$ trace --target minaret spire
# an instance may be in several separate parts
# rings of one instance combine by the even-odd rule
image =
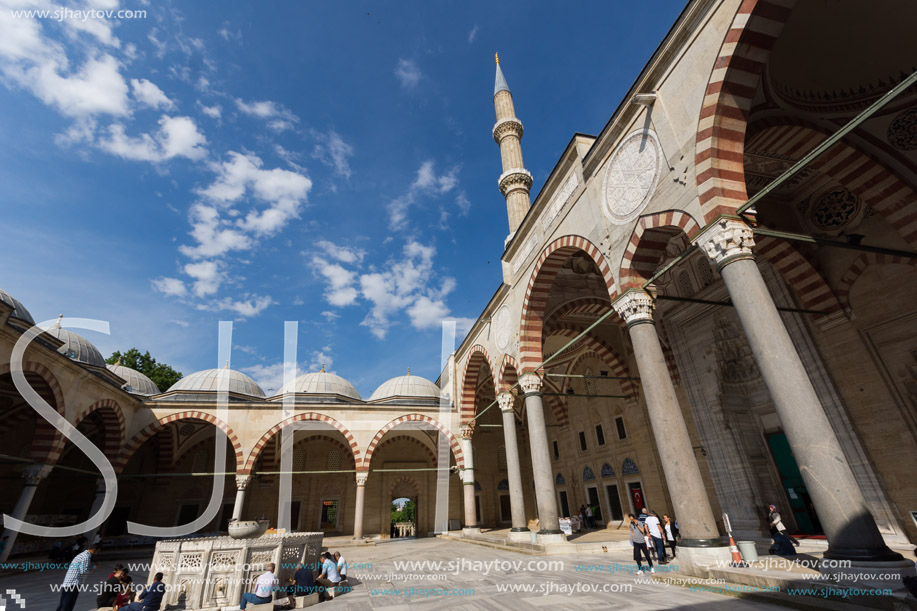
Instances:
[[[500,65],[499,55],[495,53],[496,69],[494,96],[494,103],[497,121],[493,129],[493,137],[500,147],[503,171],[498,182],[499,187],[506,200],[510,233],[506,241],[512,238],[531,206],[530,191],[532,184],[532,176],[523,166],[521,146],[521,138],[523,134],[523,127],[521,122],[515,115],[512,96]]]

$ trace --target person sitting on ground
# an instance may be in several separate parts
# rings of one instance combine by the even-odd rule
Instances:
[[[786,536],[791,543],[796,546],[799,546],[799,541],[787,533],[787,529],[783,523],[781,516],[775,505],[769,505],[768,508],[769,512],[768,517],[770,527],[770,531],[772,535],[778,532]]]
[[[329,552],[323,552],[321,556],[322,560],[322,572],[319,577],[315,580],[318,585],[322,587],[320,591],[320,598],[327,601],[334,596],[331,594],[341,581],[341,577],[338,571],[336,563]]]
[[[654,548],[659,564],[667,564],[667,560],[665,550],[664,535],[658,515],[655,511],[650,511],[648,517],[646,518],[644,526],[648,535],[652,538],[652,547]]]
[[[651,573],[656,573],[649,555],[645,541],[645,529],[640,524],[634,514],[629,514],[630,526],[630,542],[634,549],[634,560],[637,562],[638,574],[643,574],[643,567],[641,563],[641,554],[646,560]]]
[[[259,576],[255,585],[254,591],[243,593],[240,604],[240,609],[245,609],[248,603],[261,604],[269,603],[273,601],[273,593],[278,588],[279,581],[274,572],[276,567],[274,563],[267,564],[267,571]]]
[[[347,566],[345,560],[339,551],[334,553],[334,557],[338,571],[342,581],[347,581]]]
[[[109,576],[104,584],[102,584],[101,592],[96,596],[96,607],[111,607],[117,597],[121,592],[122,580],[125,574],[122,566],[118,565],[115,569]]]
[[[122,588],[112,605],[112,610],[117,611],[121,608],[130,604],[133,593],[132,578],[129,574],[122,577]]]
[[[154,575],[153,583],[145,589],[137,596],[137,600],[129,604],[126,608],[129,611],[159,611],[165,592],[165,585],[162,581],[164,576],[162,572],[159,572]]]

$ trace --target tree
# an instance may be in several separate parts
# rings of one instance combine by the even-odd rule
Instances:
[[[175,371],[170,365],[163,363],[159,363],[150,355],[149,350],[142,354],[137,348],[132,348],[124,353],[116,351],[105,361],[110,364],[116,364],[120,358],[120,364],[140,372],[150,378],[156,385],[160,392],[164,392],[183,377],[183,373]]]

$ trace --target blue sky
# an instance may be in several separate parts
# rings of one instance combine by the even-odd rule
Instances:
[[[500,255],[508,229],[504,201],[495,184],[501,171],[498,148],[492,139],[494,55],[497,50],[525,130],[522,154],[535,180],[534,197],[574,132],[598,133],[681,10],[683,2],[375,2],[195,3],[97,1],[62,5],[71,9],[146,10],[146,18],[14,18],[11,9],[60,9],[59,3],[0,1],[0,253],[0,287],[20,299],[39,322],[63,315],[111,321],[111,337],[84,332],[105,354],[135,346],[187,373],[216,366],[217,321],[234,320],[233,367],[248,372],[268,390],[280,386],[284,320],[299,320],[298,361],[304,371],[326,367],[352,381],[365,398],[383,381],[407,370],[435,380],[439,372],[441,319],[456,320],[460,331],[475,319],[501,282]]]

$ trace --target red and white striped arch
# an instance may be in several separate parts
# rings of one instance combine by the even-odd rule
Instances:
[[[386,433],[400,426],[410,423],[424,423],[431,426],[425,428],[434,428],[445,434],[449,441],[453,455],[459,468],[464,468],[464,457],[458,441],[447,427],[438,421],[425,415],[415,413],[402,416],[388,423],[377,432],[369,444],[363,457],[362,465],[358,466],[358,470],[365,471],[369,470],[373,454]]]
[[[334,428],[341,433],[350,449],[355,465],[360,465],[360,451],[353,434],[342,424],[333,418],[324,414],[312,412],[305,412],[283,420],[263,434],[253,448],[242,468],[237,472],[241,475],[246,475],[250,473],[263,449],[274,436],[284,428],[296,422],[310,421],[323,423],[327,426],[321,428]]]
[[[22,369],[28,382],[39,395],[44,400],[61,415],[65,414],[65,404],[62,390],[59,382],[50,369],[38,362],[32,361],[23,362]],[[30,452],[30,458],[34,460],[54,464],[59,459],[63,437],[57,429],[35,412],[36,422]],[[0,375],[10,374],[10,363],[0,364]]]
[[[917,267],[917,259],[891,255],[874,253],[862,253],[850,266],[843,275],[837,286],[836,291],[840,305],[845,309],[849,309],[851,306],[849,299],[851,289],[859,278],[868,267],[872,265],[891,265],[896,264]]]
[[[629,369],[625,360],[618,354],[616,350],[601,340],[587,334],[581,340],[586,349],[596,354],[601,360],[607,364],[615,377],[630,377]],[[550,336],[559,336],[573,339],[583,331],[579,326],[559,324],[550,330]],[[632,380],[621,380],[621,388],[624,393],[632,397],[638,396],[636,386]]]
[[[545,312],[553,282],[567,258],[580,251],[584,252],[593,260],[605,281],[611,303],[617,295],[613,274],[605,258],[597,247],[583,236],[568,235],[555,240],[544,249],[537,262],[530,278],[523,301],[520,338],[520,364],[522,373],[533,371],[542,362],[542,335]]]
[[[514,357],[508,354],[505,354],[501,363],[498,379],[498,387],[501,392],[508,391],[518,383],[518,363]]]
[[[664,258],[667,244],[673,236],[683,232],[690,238],[700,230],[700,226],[694,218],[686,212],[678,210],[668,210],[639,217],[623,255],[619,275],[622,290],[641,287],[644,281],[652,276]]]
[[[770,53],[790,14],[796,0],[743,0],[724,39],[718,56],[712,68],[699,118],[695,149],[695,165],[698,196],[705,224],[723,214],[735,214],[736,209],[747,200],[743,158],[747,118],[762,73]]]
[[[771,263],[795,292],[803,308],[822,311],[828,314],[840,311],[841,307],[835,295],[822,276],[812,265],[807,258],[803,257],[792,245],[783,240],[767,237],[756,238],[756,254]]]
[[[95,402],[83,411],[72,423],[74,428],[78,428],[81,422],[91,414],[97,412],[103,422],[104,432],[104,443],[101,449],[104,455],[111,461],[117,460],[124,441],[125,433],[125,422],[120,405],[114,400],[106,399]],[[54,452],[58,460],[66,446],[68,440],[60,435],[59,445]]]
[[[496,371],[490,358],[485,348],[476,343],[469,351],[463,376],[461,402],[461,423],[465,424],[474,418],[476,408],[475,406],[476,390],[478,386],[480,372],[486,363],[495,395],[497,391]]]

